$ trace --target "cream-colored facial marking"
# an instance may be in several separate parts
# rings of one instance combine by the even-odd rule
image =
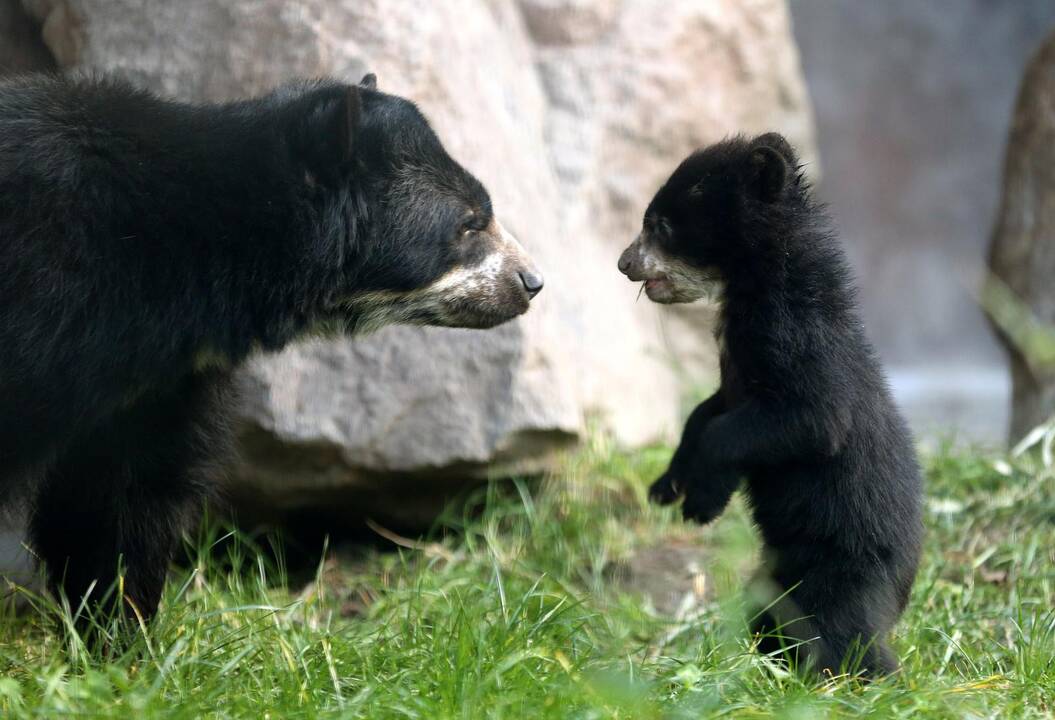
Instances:
[[[230,369],[232,365],[231,359],[225,354],[215,350],[210,347],[203,347],[193,356],[193,367],[195,371],[200,372],[212,369],[219,369],[223,370]]]
[[[519,281],[517,275],[522,270],[538,274],[533,263],[524,249],[512,234],[507,231],[497,219],[493,219],[491,223],[483,232],[493,239],[490,251],[483,261],[474,266],[454,268],[421,291],[425,294],[441,299],[477,298],[490,293],[496,293],[503,283],[508,283],[511,279]]]
[[[359,334],[373,331],[389,324],[419,323],[426,316],[439,325],[479,327],[469,322],[473,307],[479,307],[481,316],[489,318],[488,327],[504,319],[509,319],[526,311],[530,299],[525,290],[520,276],[522,272],[539,277],[538,270],[519,242],[496,219],[482,233],[488,237],[489,251],[482,261],[472,266],[455,267],[425,287],[405,293],[379,291],[361,294],[349,299],[345,304],[355,310],[358,318],[352,332]]]
[[[401,324],[412,324],[421,302],[416,292],[408,293],[384,292],[378,291],[357,295],[346,303],[355,313],[355,324],[349,329],[352,335],[357,336],[372,333],[388,325]]]
[[[711,268],[698,268],[667,254],[644,231],[626,249],[620,259],[620,267],[630,280],[643,282],[643,290],[650,299],[659,303],[687,303],[703,299],[716,300],[720,298],[724,289],[724,282],[716,270]]]

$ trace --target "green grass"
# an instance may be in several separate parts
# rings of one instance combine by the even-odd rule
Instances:
[[[282,567],[247,540],[214,535],[201,540],[196,569],[173,572],[160,617],[126,651],[86,650],[69,628],[63,613],[38,597],[30,610],[9,608],[0,618],[0,716],[11,717],[200,718],[585,718],[1054,717],[1055,704],[1055,480],[1039,459],[1000,460],[945,450],[928,459],[928,541],[912,601],[893,642],[905,665],[902,676],[866,686],[849,679],[806,682],[751,652],[739,597],[758,548],[742,504],[736,502],[714,526],[701,529],[680,524],[674,512],[647,506],[644,489],[670,456],[665,448],[624,455],[600,441],[567,459],[562,471],[540,484],[506,483],[489,487],[472,510],[448,516],[433,534],[396,552],[370,551],[321,563],[315,582],[287,585]],[[657,615],[616,573],[642,550],[665,545],[704,547],[710,596],[699,608],[674,619]]]

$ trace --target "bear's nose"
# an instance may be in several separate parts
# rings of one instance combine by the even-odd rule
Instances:
[[[528,270],[523,270],[519,272],[519,276],[525,289],[531,298],[535,297],[540,292],[543,287],[544,283],[543,277],[539,273]]]
[[[629,276],[631,270],[636,256],[638,252],[639,245],[642,237],[639,235],[621,254],[617,263],[619,271]]]

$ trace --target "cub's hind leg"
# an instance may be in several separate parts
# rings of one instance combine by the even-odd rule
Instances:
[[[872,592],[854,578],[830,574],[816,568],[794,584],[756,578],[752,586],[762,589],[756,595],[765,599],[765,607],[752,622],[751,632],[758,638],[758,652],[783,658],[798,668],[826,675],[836,675],[847,672],[870,678],[882,677],[896,672],[900,666],[886,641],[887,626],[878,618],[891,617],[883,594]]]

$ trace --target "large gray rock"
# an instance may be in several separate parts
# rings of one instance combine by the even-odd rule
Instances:
[[[442,487],[489,473],[544,469],[551,454],[579,437],[592,416],[630,444],[668,437],[678,428],[686,368],[713,367],[707,307],[664,312],[636,298],[637,290],[614,271],[619,249],[635,235],[644,206],[662,178],[693,148],[737,131],[783,130],[812,157],[811,117],[783,0],[670,1],[660,13],[650,0],[463,0],[439,3],[368,0],[195,0],[181,3],[139,0],[26,0],[52,29],[46,40],[67,67],[113,70],[168,95],[194,100],[231,98],[259,93],[293,76],[331,75],[356,80],[367,70],[379,73],[381,88],[414,98],[429,115],[448,148],[489,186],[498,214],[539,262],[548,286],[524,319],[489,333],[393,327],[366,339],[312,342],[257,361],[247,370],[244,459],[235,493],[264,506],[376,510],[379,503],[407,513],[408,497],[421,493],[422,476]]]
[[[1055,414],[1055,37],[1054,33],[1035,56],[1026,71],[1015,110],[1005,162],[1002,202],[990,250],[990,267],[999,284],[994,284],[987,295],[992,313],[1004,323],[1000,335],[1010,353],[1013,385],[1011,436],[1014,441]]]

